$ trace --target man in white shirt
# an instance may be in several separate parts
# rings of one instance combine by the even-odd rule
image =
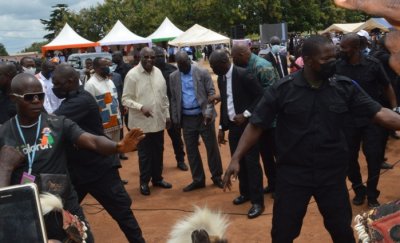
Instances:
[[[43,89],[43,91],[45,94],[44,107],[47,112],[47,113],[52,114],[60,105],[62,101],[62,99],[60,99],[54,95],[52,88],[53,88],[52,78],[52,74],[56,66],[56,64],[50,61],[46,61],[42,63],[41,72],[35,75],[35,77],[39,80],[42,85]]]
[[[145,47],[140,51],[140,63],[128,72],[125,78],[122,98],[122,102],[125,107],[129,108],[129,119],[128,128],[138,127],[142,129],[146,136],[138,145],[138,149],[140,176],[140,192],[144,195],[150,195],[150,190],[148,184],[151,179],[153,186],[164,188],[172,188],[171,184],[163,180],[162,174],[163,160],[164,129],[170,125],[169,103],[167,95],[167,90],[166,83],[161,71],[154,65],[155,53],[151,48]]]

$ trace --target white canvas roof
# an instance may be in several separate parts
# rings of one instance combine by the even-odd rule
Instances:
[[[46,45],[42,47],[42,52],[44,53],[45,51],[52,50],[60,50],[68,48],[74,48],[91,47],[100,45],[96,42],[89,41],[78,34],[66,23],[61,32],[55,37],[56,38]]]
[[[118,20],[111,30],[110,31],[102,40],[98,41],[99,42],[101,46],[116,45],[125,45],[132,44],[147,43],[151,43],[151,39],[145,38],[137,35],[133,33]]]
[[[171,40],[175,38],[183,33],[183,31],[178,28],[166,17],[162,23],[157,29],[158,30],[154,31],[151,35],[150,34],[147,38],[151,39],[153,42],[158,42]]]
[[[344,34],[348,33],[353,32],[360,26],[365,23],[363,22],[359,23],[355,23],[339,24],[333,24],[324,30],[320,32],[320,34],[330,32],[343,32]]]
[[[169,42],[170,45],[177,46],[188,46],[205,45],[212,44],[229,43],[231,39],[220,34],[197,24],[195,24],[185,32],[173,40]]]
[[[365,30],[369,32],[370,31],[375,28],[378,28],[383,31],[388,32],[393,28],[393,26],[383,18],[371,18],[363,24],[357,28],[356,27],[355,32],[361,30]]]

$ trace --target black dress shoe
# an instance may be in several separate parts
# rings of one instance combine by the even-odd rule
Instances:
[[[239,196],[233,200],[233,204],[235,205],[239,205],[244,203],[250,200],[246,197],[242,195]]]
[[[264,212],[265,208],[265,207],[259,204],[253,204],[248,213],[248,218],[251,219],[255,218],[259,216]]]
[[[354,198],[353,197],[352,202],[353,204],[358,206],[363,204],[366,198],[366,196],[364,195],[358,195],[356,194]]]
[[[393,169],[393,165],[390,164],[386,162],[383,162],[380,167],[382,169]]]
[[[275,191],[272,187],[268,186],[266,186],[263,190],[264,194],[273,193]]]
[[[178,168],[183,171],[188,171],[188,168],[184,161],[180,161],[182,162],[178,162],[177,165]]]
[[[186,192],[192,191],[198,189],[203,188],[205,187],[205,183],[203,182],[193,182],[187,186],[183,188],[183,191]]]
[[[160,180],[162,181],[154,182],[152,183],[154,187],[159,187],[163,188],[168,189],[172,188],[172,184],[169,183],[163,180]]]
[[[128,160],[128,157],[124,154],[120,154],[119,157],[121,160]]]
[[[370,199],[369,197],[368,202],[368,207],[371,208],[375,208],[380,206],[380,203],[376,200],[378,199]]]
[[[218,187],[222,189],[224,186],[224,184],[221,178],[217,178],[219,179],[213,179],[213,184]]]
[[[128,184],[128,180],[122,179],[121,180],[121,181],[123,185],[127,185]]]
[[[150,195],[150,190],[148,184],[141,184],[140,186],[140,190],[141,194],[146,196]]]

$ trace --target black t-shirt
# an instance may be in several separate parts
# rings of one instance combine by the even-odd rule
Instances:
[[[16,115],[16,107],[15,103],[11,101],[7,94],[5,93],[0,89],[0,124],[2,124],[8,120],[12,117]]]
[[[101,177],[112,167],[116,167],[120,166],[120,162],[115,155],[104,156],[96,152],[84,149],[79,149],[71,144],[66,144],[68,164],[72,181],[75,185],[87,183],[94,181]],[[102,122],[97,103],[91,94],[84,90],[81,86],[77,92],[70,93],[68,97],[63,101],[58,109],[53,113],[64,116],[72,120],[78,124],[80,128],[89,133],[99,136],[105,136],[104,133]]]
[[[32,167],[32,175],[37,176],[42,173],[61,174],[68,174],[66,154],[65,153],[66,143],[75,143],[79,137],[84,131],[74,122],[64,117],[59,117],[42,113],[41,118],[41,124],[39,136],[36,147],[34,146],[36,137],[37,125],[30,128],[21,128],[22,132],[24,135],[27,146],[24,145],[17,128],[15,117],[6,122],[0,129],[0,148],[5,145],[11,146],[22,152],[26,158],[23,165],[12,172],[11,184],[19,184],[22,176],[23,172],[27,172],[29,167],[27,153],[33,149],[37,149]]]
[[[289,75],[267,89],[253,112],[250,122],[254,125],[268,129],[277,116],[276,132],[277,166],[290,183],[309,185],[335,183],[339,179],[345,179],[348,164],[347,153],[347,145],[343,131],[343,121],[347,113],[351,113],[357,116],[372,118],[381,108],[380,104],[371,99],[359,86],[346,77],[340,76],[334,76],[324,83],[317,89],[311,87],[303,77],[303,72],[299,71],[293,75]]]

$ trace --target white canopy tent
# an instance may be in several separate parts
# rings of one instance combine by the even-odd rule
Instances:
[[[368,32],[369,32],[373,29],[377,28],[381,30],[382,31],[389,32],[392,28],[393,30],[393,26],[383,18],[371,18],[357,28],[356,27],[355,32],[361,30],[365,30]]]
[[[355,23],[339,24],[333,24],[324,30],[319,32],[321,34],[329,32],[343,32],[344,34],[348,33],[353,32],[359,27],[365,23],[363,22],[359,23]]]
[[[154,42],[168,41],[173,39],[182,34],[184,32],[178,28],[166,17],[160,26],[150,35],[147,38],[152,40]]]
[[[78,34],[66,23],[62,30],[61,31],[51,42],[46,45],[42,47],[42,53],[45,53],[46,51],[53,50],[60,50],[70,48],[75,48],[94,47],[99,45],[99,43],[90,41],[84,38]]]
[[[150,44],[151,43],[151,39],[142,37],[137,35],[133,33],[118,20],[116,23],[107,35],[102,39],[99,42],[101,46],[118,45],[124,45],[135,44],[146,43]]]
[[[197,24],[195,24],[190,28],[179,36],[173,40],[168,42],[171,45],[180,47],[185,46],[194,46],[198,45],[219,44],[225,43],[229,44],[231,39],[220,34]]]

